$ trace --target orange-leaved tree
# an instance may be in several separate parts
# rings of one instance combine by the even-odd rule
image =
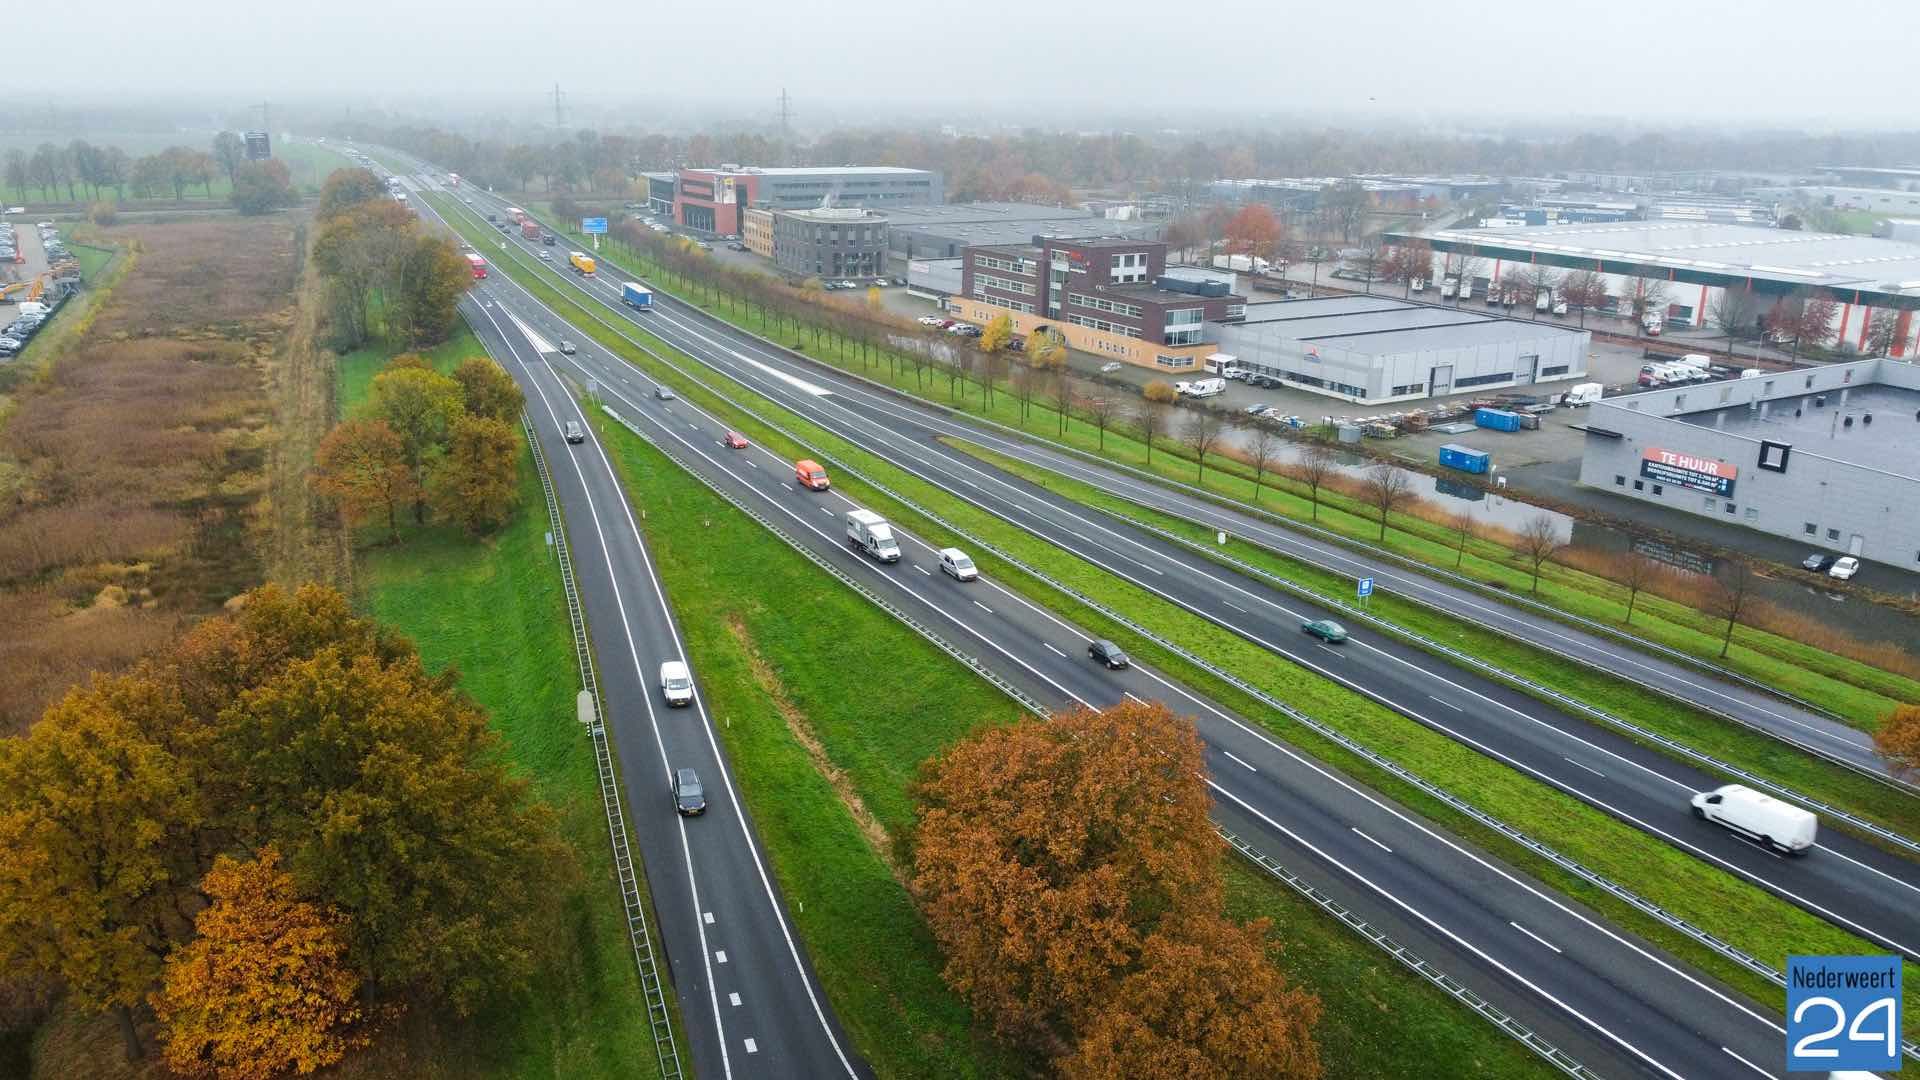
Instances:
[[[1900,704],[1890,712],[1874,735],[1875,750],[1901,775],[1910,775],[1920,770],[1920,704]]]
[[[944,977],[1002,1034],[1051,1057],[1070,1049],[1081,1021],[1104,1003],[1118,978],[1138,963],[1144,943],[1170,912],[1219,908],[1221,893],[1218,863],[1222,843],[1210,827],[1200,743],[1190,720],[1176,717],[1162,705],[1128,703],[1100,712],[1077,707],[1048,722],[1033,720],[980,732],[929,762],[916,789],[920,802],[912,884],[946,958]]]
[[[1211,913],[1195,913],[1169,922],[1147,940],[1138,966],[1123,978],[1115,994],[1090,1017],[1075,1052],[1061,1063],[1061,1075],[1069,1080],[1135,1080],[1142,1077],[1256,1076],[1276,1080],[1312,1080],[1322,1074],[1313,1029],[1322,1009],[1313,994],[1290,986],[1268,960],[1265,920],[1241,927]]]
[[[465,358],[453,371],[452,378],[459,384],[465,409],[470,416],[493,419],[509,423],[516,422],[524,405],[524,395],[512,378],[500,365],[486,356]]]
[[[399,508],[418,496],[418,486],[399,437],[384,419],[343,421],[323,438],[316,452],[316,466],[312,481],[317,492],[334,499],[347,523],[357,526],[377,517],[385,517],[391,536],[398,539],[397,520]]]
[[[225,1080],[266,1080],[289,1073],[306,1074],[335,1063],[366,1038],[357,1028],[363,1014],[355,998],[361,979],[346,965],[341,915],[300,898],[293,877],[280,868],[278,849],[269,844],[247,862],[221,855],[201,883],[212,903],[195,917],[196,936],[167,957],[161,989],[150,998],[162,1027],[163,1056],[171,1071],[185,1077],[216,1077]]]
[[[511,516],[519,496],[517,465],[519,442],[514,429],[502,420],[461,415],[452,422],[445,454],[435,462],[431,476],[433,505],[440,515],[455,522],[476,535],[501,525]]]

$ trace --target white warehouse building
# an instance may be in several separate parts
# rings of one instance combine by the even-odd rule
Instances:
[[[1344,295],[1246,304],[1244,319],[1210,323],[1222,352],[1232,355],[1252,380],[1302,389],[1351,402],[1375,404],[1519,388],[1585,378],[1591,338],[1589,333],[1558,325],[1379,296]]]
[[[1840,305],[1823,344],[1854,352],[1869,353],[1869,329],[1877,313],[1891,312],[1889,356],[1913,356],[1920,337],[1913,312],[1920,304],[1920,243],[1752,226],[1678,221],[1637,221],[1494,229],[1446,229],[1416,237],[1391,234],[1389,241],[1422,240],[1434,250],[1434,280],[1464,274],[1476,298],[1516,266],[1536,266],[1558,277],[1577,270],[1600,273],[1609,299],[1595,310],[1608,312],[1647,283],[1657,283],[1658,313],[1667,327],[1719,329],[1715,316],[1725,289],[1751,291],[1755,322],[1779,300],[1797,294],[1830,298]]]

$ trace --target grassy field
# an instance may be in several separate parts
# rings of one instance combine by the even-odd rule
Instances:
[[[1017,1064],[972,1031],[968,1010],[937,978],[941,960],[895,871],[914,814],[907,788],[920,762],[979,724],[1002,722],[1016,713],[1008,699],[855,594],[846,590],[628,432],[594,414],[636,501],[648,507],[649,542],[679,614],[705,693],[802,934],[838,1014],[881,1076],[991,1076],[1012,1074]],[[1231,910],[1239,918],[1270,917],[1288,971],[1329,1005],[1319,1033],[1328,1076],[1389,1078],[1433,1076],[1542,1077],[1550,1071],[1533,1056],[1282,887],[1229,862]],[[716,546],[731,553],[726,560],[709,557]]]
[[[1062,436],[1057,413],[1036,400],[1023,424],[1019,402],[1003,388],[987,403],[978,384],[966,383],[957,395],[947,392],[945,381],[884,356],[878,360],[833,335],[770,325],[759,311],[748,311],[701,288],[681,291],[681,296],[715,315],[757,333],[770,334],[806,354],[875,380],[1053,440],[1184,483],[1196,483],[1196,467],[1187,451],[1171,438],[1157,441],[1152,453],[1126,430],[1108,430],[1103,441],[1085,421],[1070,416]],[[1920,700],[1920,679],[1799,641],[1793,633],[1737,627],[1727,666],[1833,710],[1864,729],[1873,729],[1897,702]],[[1385,541],[1378,540],[1378,523],[1357,498],[1323,489],[1317,524],[1363,547],[1383,549],[1432,566],[1452,569],[1456,553],[1448,527],[1409,512],[1392,516]],[[1692,654],[1713,657],[1719,653],[1721,626],[1686,597],[1671,600],[1642,593],[1635,606],[1632,632]],[[1567,566],[1549,563],[1540,586],[1539,597],[1559,611],[1616,625],[1624,621],[1627,591],[1607,579]],[[1482,539],[1470,543],[1460,572],[1507,592],[1526,592],[1531,576],[1506,545]],[[1256,502],[1252,468],[1214,454],[1201,484],[1218,498],[1251,506]],[[1257,508],[1293,521],[1312,521],[1315,511],[1302,486],[1268,475]],[[670,280],[635,249],[617,240],[608,240],[608,254],[660,283]],[[1874,659],[1887,652],[1861,645],[1857,651]],[[1892,662],[1910,664],[1913,658],[1894,656]]]
[[[478,541],[451,526],[409,527],[400,542],[361,548],[356,573],[360,602],[368,613],[412,636],[430,669],[458,668],[465,690],[486,707],[517,769],[561,815],[563,832],[587,870],[584,886],[554,900],[559,929],[545,965],[521,999],[467,1023],[408,1033],[404,1053],[391,1041],[369,1054],[356,1071],[365,1076],[419,1075],[441,1077],[554,1078],[656,1075],[655,1055],[614,879],[592,750],[573,715],[579,682],[560,578],[545,540],[548,522],[530,454],[521,452],[521,506],[511,523],[495,535]],[[342,409],[351,416],[384,356],[364,350],[341,359],[340,371]],[[450,342],[428,354],[443,371],[465,356],[486,355],[465,327]]]
[[[748,420],[735,421],[748,435],[789,454],[824,449],[1002,549],[1183,645],[1195,654],[1334,726],[1402,765],[1456,792],[1469,793],[1476,805],[1535,835],[1553,838],[1558,849],[1761,959],[1783,967],[1787,951],[1865,949],[1865,942],[1692,857],[1303,669],[1275,664],[1267,651],[978,512],[804,422],[743,388],[731,394],[806,439],[802,448]],[[1246,693],[986,554],[973,552],[984,570],[1096,633],[1112,637],[1142,658],[1274,732],[1498,853],[1764,1002],[1777,998],[1777,988],[1491,832],[1335,745]],[[616,355],[663,374],[659,366],[608,331],[589,322],[573,302],[536,277],[530,264],[513,256],[502,266]],[[835,483],[935,544],[948,541],[947,530],[842,473]],[[685,396],[724,415],[738,415],[731,406],[675,378]]]

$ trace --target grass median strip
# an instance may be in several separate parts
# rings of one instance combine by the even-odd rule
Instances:
[[[1558,850],[1754,956],[1783,969],[1787,952],[1874,952],[1864,941],[1631,827],[1300,667],[1275,663],[1272,654],[967,505],[873,457],[740,386],[727,394],[806,440],[803,447],[747,418],[731,402],[692,385],[624,339],[630,336],[693,371],[708,370],[636,327],[616,333],[513,258],[508,271],[610,352],[672,383],[687,398],[728,418],[749,436],[792,456],[825,450],[1026,563],[1178,642],[1196,655],[1320,719],[1519,829],[1551,841]],[[983,571],[1093,633],[1113,637],[1140,658],[1290,742],[1483,846],[1762,1002],[1778,1001],[1777,987],[1354,756],[1231,685],[985,553],[975,552]],[[917,512],[843,475],[835,483],[931,543],[966,543]]]
[[[1062,432],[1057,413],[1039,401],[1031,403],[1025,422],[1016,396],[1002,391],[989,398],[970,383],[956,396],[933,393],[940,380],[906,364],[875,354],[818,327],[796,329],[705,288],[683,290],[682,299],[743,329],[777,338],[815,358],[906,392],[1029,432],[1030,437],[1056,442],[1186,484],[1197,482],[1218,499],[1296,522],[1312,522],[1360,546],[1382,549],[1442,569],[1454,568],[1456,544],[1448,526],[1411,514],[1394,514],[1385,541],[1379,541],[1377,521],[1359,499],[1323,488],[1317,512],[1301,486],[1268,472],[1256,501],[1253,469],[1237,461],[1214,455],[1203,477],[1196,477],[1194,463],[1172,437],[1158,442],[1153,453],[1124,429],[1110,429],[1102,439],[1085,423],[1070,417]],[[1733,649],[1724,662],[1730,668],[1836,711],[1858,726],[1871,730],[1897,702],[1920,700],[1920,680],[1796,640],[1791,635],[1743,626],[1735,628]],[[1643,593],[1637,598],[1632,632],[1694,655],[1718,657],[1721,625],[1688,603]],[[1624,587],[1571,566],[1548,564],[1540,584],[1540,598],[1559,612],[1619,625],[1628,603]],[[1531,588],[1531,573],[1515,564],[1512,550],[1488,539],[1470,541],[1460,573],[1515,595]],[[669,279],[666,271],[617,238],[608,241],[608,250],[657,283]]]

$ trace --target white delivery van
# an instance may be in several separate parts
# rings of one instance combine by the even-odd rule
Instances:
[[[1814,844],[1817,830],[1817,818],[1813,813],[1742,785],[1732,784],[1695,795],[1692,800],[1693,811],[1696,817],[1719,824],[1730,830],[1757,840],[1782,853],[1793,855],[1805,854]]]
[[[879,561],[887,563],[897,562],[901,556],[900,550],[888,524],[876,513],[863,509],[854,509],[846,513],[846,536],[849,546]]]
[[[1216,395],[1225,392],[1225,380],[1221,378],[1207,378],[1188,383],[1179,391],[1186,396],[1196,398],[1202,398]]]
[[[660,686],[663,697],[669,706],[683,706],[691,703],[693,695],[693,684],[688,667],[684,662],[675,660],[662,663],[660,670]]]
[[[1568,390],[1561,403],[1570,407],[1588,406],[1602,398],[1605,385],[1595,382],[1589,382],[1574,385]]]
[[[49,305],[35,301],[23,301],[17,305],[17,315],[36,315],[45,316],[50,315],[52,309]]]
[[[969,556],[960,549],[948,547],[940,550],[939,555],[941,570],[958,581],[964,582],[975,580],[978,575],[977,568]]]
[[[1454,297],[1460,283],[1456,277],[1450,275],[1443,278],[1440,285],[1440,295],[1442,299],[1450,299]]]

